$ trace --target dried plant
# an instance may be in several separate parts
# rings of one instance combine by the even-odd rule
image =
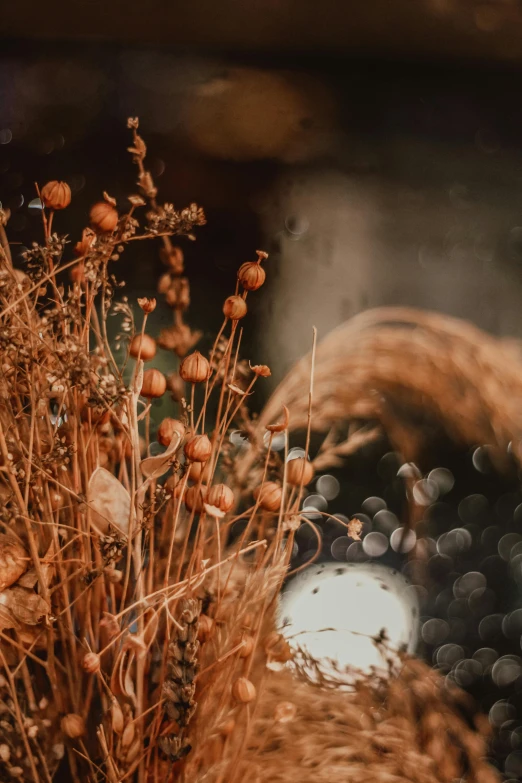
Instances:
[[[276,597],[287,574],[304,486],[314,474],[306,458],[289,469],[271,448],[273,438],[282,436],[288,449],[289,410],[274,403],[262,419],[265,436],[259,443],[245,404],[256,383],[271,374],[267,365],[248,365],[240,359],[241,319],[248,313],[247,296],[264,284],[266,252],[240,266],[235,286],[223,305],[224,320],[209,353],[192,351],[200,336],[183,320],[190,301],[182,251],[171,242],[174,235],[189,235],[206,220],[197,204],[182,210],[158,202],[137,120],[131,118],[132,156],[138,170],[137,192],[120,206],[108,194],[90,210],[90,223],[70,254],[67,235],[54,232],[72,198],[66,183],[48,182],[41,190],[43,238],[28,250],[23,271],[13,266],[7,234],[9,214],[0,210],[0,524],[0,779],[50,783],[61,766],[69,781],[154,783],[170,781],[237,783],[245,779],[303,780],[303,764],[314,780],[323,780],[332,755],[308,762],[326,749],[318,724],[334,713],[340,749],[327,748],[342,761],[346,779],[364,780],[361,770],[402,740],[405,724],[399,721],[386,747],[372,737],[378,718],[374,700],[390,699],[381,709],[383,726],[393,726],[394,702],[382,682],[351,697],[320,690],[277,668],[293,656],[274,623]],[[158,344],[184,360],[167,380],[158,369],[144,367],[156,355],[157,343],[147,332],[147,318],[157,305],[154,299],[139,298],[135,308],[122,295],[112,265],[133,241],[161,242],[160,253],[169,270],[159,281],[159,292],[174,310],[174,325],[160,336]],[[426,760],[426,777],[407,777],[419,753],[444,753],[433,726],[397,750],[411,761],[375,774],[378,780],[447,780]],[[178,417],[165,419],[154,434],[150,402],[171,390]],[[340,730],[352,726],[353,705],[366,714],[349,756]],[[287,724],[316,739],[298,752],[283,745],[294,740],[279,727]],[[248,454],[229,443],[229,431],[238,425],[253,437]],[[312,394],[303,408],[294,394],[296,422],[302,417],[309,451]],[[106,321],[111,314],[121,319],[121,332],[111,344]],[[486,781],[484,765],[465,757],[476,779]],[[326,405],[315,425],[328,424],[330,414]],[[421,666],[419,682],[432,683],[432,676]],[[297,718],[292,707],[274,707],[274,700],[294,702]],[[468,773],[455,762],[456,775]],[[210,423],[210,400],[216,413]]]

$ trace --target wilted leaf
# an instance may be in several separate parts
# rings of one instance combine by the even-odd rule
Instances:
[[[13,628],[17,629],[20,625],[10,610],[6,606],[0,605],[0,631],[2,631]]]
[[[46,586],[49,587],[55,574],[55,567],[54,558],[57,553],[55,543],[53,541],[45,554],[41,559],[41,569]],[[38,583],[38,576],[35,568],[31,568],[16,582],[17,586],[28,588],[32,588]]]
[[[29,563],[29,557],[26,551],[20,542],[13,536],[4,534],[0,534],[0,592],[17,581],[22,574],[26,571]]]
[[[36,625],[50,612],[50,608],[47,602],[43,598],[32,591],[22,587],[15,586],[5,590],[0,593],[0,604],[11,612],[18,621],[30,625]]]
[[[88,493],[88,503],[91,509],[91,521],[102,534],[108,533],[109,525],[112,525],[126,536],[129,529],[129,522],[131,507],[130,495],[117,478],[104,468],[100,467],[93,472],[89,482]]]

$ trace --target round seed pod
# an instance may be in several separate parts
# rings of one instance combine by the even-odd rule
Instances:
[[[141,396],[148,398],[159,398],[165,393],[167,384],[165,376],[156,368],[146,370],[143,375],[143,380],[141,392]]]
[[[281,506],[282,496],[282,489],[280,485],[274,482],[266,482],[255,490],[254,495],[259,504],[264,510],[272,512],[277,512]]]
[[[299,457],[289,461],[286,466],[286,476],[288,483],[295,486],[300,486],[301,484],[304,486],[308,485],[313,479],[315,471],[312,463],[303,457]]]
[[[232,320],[240,320],[247,314],[247,306],[245,301],[241,296],[235,295],[227,298],[225,301],[223,308],[223,312],[226,317]]]
[[[182,380],[191,383],[198,383],[205,382],[210,377],[211,371],[209,362],[200,352],[196,351],[184,358],[180,366],[179,373]]]
[[[249,657],[252,653],[254,649],[254,638],[250,635],[243,635],[242,639],[241,639],[236,643],[242,643],[242,646],[238,653],[240,658],[245,658]]]
[[[64,734],[68,737],[74,739],[83,736],[85,733],[85,724],[83,719],[80,715],[73,713],[69,713],[62,718],[61,723],[61,727]]]
[[[225,737],[229,736],[233,733],[236,724],[234,718],[230,718],[222,724],[219,728],[220,733]]]
[[[207,462],[212,453],[212,445],[207,434],[193,436],[184,446],[185,457],[192,462]]]
[[[100,668],[100,656],[93,652],[88,652],[84,657],[82,662],[82,666],[85,671],[92,674],[96,673]]]
[[[238,272],[238,278],[244,289],[248,291],[254,291],[260,288],[266,280],[266,272],[261,266],[259,262],[245,262],[240,268]]]
[[[49,181],[42,189],[40,194],[43,204],[48,208],[54,210],[60,210],[65,208],[71,203],[71,191],[69,186],[67,183],[60,181]]]
[[[110,233],[116,228],[119,218],[117,210],[110,204],[104,201],[102,201],[93,205],[90,211],[90,221],[93,228],[102,233]]]
[[[170,390],[172,397],[174,401],[179,402],[186,396],[185,384],[182,378],[177,373],[173,373],[168,376],[167,383],[169,391]]]
[[[122,748],[126,749],[130,747],[135,737],[136,729],[134,721],[131,718],[127,723],[124,729],[121,740]]]
[[[157,441],[163,446],[168,447],[175,434],[178,433],[181,440],[184,436],[185,432],[185,427],[182,422],[176,419],[167,417],[168,418],[163,419],[159,426],[157,433]]]
[[[10,749],[8,745],[4,743],[0,744],[0,759],[5,763],[9,762],[10,757],[11,753]]]
[[[130,344],[129,352],[132,357],[137,359],[139,357],[144,361],[150,361],[156,354],[157,347],[154,338],[147,334],[136,334]]]
[[[201,479],[203,482],[207,483],[210,478],[210,463],[204,463],[194,462],[190,465],[189,472],[189,477],[192,481],[197,482]]]
[[[297,712],[297,709],[295,704],[289,701],[284,701],[276,705],[274,712],[274,718],[276,722],[281,723],[288,723],[294,720]]]
[[[274,631],[267,635],[264,641],[264,648],[267,655],[272,660],[284,663],[292,659],[292,654],[288,643],[282,634]]]
[[[234,683],[232,689],[232,693],[237,702],[246,703],[252,702],[256,697],[256,688],[250,680],[244,677],[239,677]]]
[[[206,486],[199,486],[195,485],[187,489],[184,496],[185,504],[188,510],[192,512],[201,513],[204,509],[204,505],[206,498]]]
[[[0,592],[4,590],[18,580],[21,575],[25,572],[28,566],[29,558],[27,553],[23,546],[13,537],[6,534],[0,534]]]
[[[216,484],[209,489],[206,500],[207,504],[214,506],[226,513],[233,507],[235,500],[233,491],[229,487],[224,484]]]

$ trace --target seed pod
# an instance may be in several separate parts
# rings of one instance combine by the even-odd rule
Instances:
[[[233,732],[235,728],[235,720],[232,718],[230,718],[222,724],[219,728],[221,734],[226,737],[230,736]]]
[[[185,434],[185,427],[182,422],[176,419],[166,417],[168,418],[163,419],[159,426],[157,433],[157,439],[159,443],[166,447],[168,447],[172,439],[177,432],[182,440]]]
[[[217,508],[226,513],[233,507],[235,500],[233,492],[229,487],[224,484],[216,484],[210,488],[207,494],[206,503]]]
[[[256,688],[250,680],[244,677],[239,677],[234,683],[232,690],[232,694],[237,701],[245,704],[253,701],[256,697]]]
[[[42,189],[40,194],[43,204],[48,208],[54,210],[58,210],[66,208],[70,204],[71,198],[71,191],[69,186],[67,183],[60,181],[49,181]]]
[[[170,268],[175,274],[181,274],[183,270],[184,258],[182,249],[178,247],[173,247],[169,249],[162,249],[160,252],[160,256],[164,264]]]
[[[100,668],[100,656],[93,652],[88,652],[84,657],[82,662],[82,666],[85,671],[91,674],[98,672]]]
[[[0,592],[4,590],[17,581],[20,576],[25,572],[28,566],[28,554],[22,545],[13,537],[6,534],[0,534]]]
[[[119,218],[117,210],[110,204],[104,201],[102,201],[93,205],[90,211],[90,221],[93,228],[102,233],[110,233],[116,228]]]
[[[124,717],[123,712],[117,700],[113,699],[110,710],[111,716],[111,722],[113,731],[119,735],[123,732],[124,726]]]
[[[154,298],[143,297],[137,299],[138,304],[145,314],[149,314],[153,312],[156,308],[156,299]]]
[[[8,745],[4,743],[0,744],[0,758],[5,764],[9,761],[11,753],[10,754],[10,749]]]
[[[243,644],[238,652],[240,658],[245,658],[249,657],[252,653],[254,649],[254,638],[250,635],[243,635],[242,639],[237,642]]]
[[[245,301],[241,296],[236,295],[226,298],[223,308],[223,312],[226,317],[232,320],[238,320],[243,318],[247,312],[247,306]]]
[[[139,357],[144,361],[150,361],[155,356],[157,347],[154,338],[147,334],[136,334],[130,344],[129,352],[132,357],[137,359]]]
[[[198,383],[205,382],[210,377],[211,371],[209,362],[200,352],[195,351],[184,359],[180,366],[179,373],[183,380],[190,383]]]
[[[184,496],[185,505],[189,511],[193,511],[200,514],[204,508],[206,493],[206,486],[198,486],[196,485],[189,488],[186,492]]]
[[[208,461],[212,453],[212,445],[207,434],[193,436],[185,445],[184,449],[185,457],[192,462],[198,462],[203,463]]]
[[[258,501],[260,506],[265,510],[272,512],[278,511],[281,505],[282,497],[282,489],[276,482],[266,482],[254,491],[254,498]]]
[[[238,272],[238,278],[244,289],[249,291],[253,291],[259,289],[265,281],[266,277],[266,272],[261,266],[261,262],[263,258],[267,258],[267,254],[257,250],[258,254],[258,262],[247,262],[242,265]]]
[[[292,654],[289,645],[284,636],[276,631],[273,631],[267,635],[264,641],[264,646],[265,652],[270,659],[276,661],[284,663],[292,659]]]
[[[130,746],[126,755],[126,763],[131,764],[137,757],[139,752],[142,747],[142,743],[140,738],[141,737],[137,736],[134,741],[132,745]]]
[[[204,483],[208,483],[210,479],[210,463],[200,463],[194,462],[190,465],[189,472],[189,477],[193,482],[197,482],[201,479]]]
[[[103,569],[105,575],[110,583],[116,584],[121,582],[123,577],[123,573],[121,570],[108,566]]]
[[[174,401],[179,402],[186,396],[185,384],[181,377],[177,373],[173,373],[168,376],[167,383],[169,391],[170,390],[172,397]]]
[[[53,511],[58,510],[63,507],[64,503],[64,499],[63,494],[57,491],[50,490],[50,504]]]
[[[146,370],[143,375],[143,380],[141,392],[142,397],[150,398],[159,398],[165,393],[167,384],[165,376],[157,368]]]
[[[70,738],[74,739],[83,736],[85,733],[85,724],[83,719],[80,715],[73,713],[69,713],[62,718],[61,723],[61,727],[64,734]]]
[[[301,484],[304,486],[308,485],[313,479],[315,471],[312,463],[303,457],[299,457],[289,461],[286,466],[286,476],[288,483],[295,486],[300,486]]]

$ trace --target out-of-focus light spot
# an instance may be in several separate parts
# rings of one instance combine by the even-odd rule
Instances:
[[[417,537],[414,530],[403,528],[405,527],[399,527],[391,533],[390,542],[390,546],[395,552],[406,553],[412,550],[416,543]]]
[[[389,544],[388,538],[382,533],[373,531],[367,534],[362,542],[363,548],[366,554],[371,557],[380,557],[388,550]]]
[[[396,515],[391,511],[383,509],[379,511],[374,515],[373,522],[375,528],[388,536],[401,525]]]
[[[472,458],[472,464],[477,471],[483,474],[492,473],[493,467],[490,455],[491,450],[488,445],[478,447],[473,453]]]
[[[456,598],[468,598],[475,590],[487,587],[486,586],[486,578],[482,573],[474,571],[476,572],[469,572],[460,577],[454,582],[453,589],[453,593]]]
[[[244,447],[249,445],[248,435],[246,431],[235,430],[230,433],[229,439],[232,444],[237,447]]]
[[[85,186],[86,182],[86,178],[82,174],[78,174],[73,176],[68,179],[68,183],[70,187],[73,194],[80,192]]]
[[[463,688],[466,688],[473,684],[482,674],[482,669],[479,663],[472,659],[464,659],[456,664],[453,669],[453,678],[458,685]]]
[[[450,667],[459,661],[464,658],[464,650],[462,646],[456,644],[448,643],[437,648],[434,654],[433,659],[437,664]]]
[[[514,683],[519,678],[522,673],[522,661],[518,656],[510,655],[505,655],[498,659],[493,666],[491,670],[491,676],[494,682],[497,687],[505,687]]]
[[[489,508],[489,503],[485,496],[480,494],[474,494],[466,497],[459,503],[458,510],[459,516],[464,523],[467,523],[475,521],[477,517],[481,516],[487,512]]]
[[[517,533],[507,533],[502,537],[498,543],[498,553],[502,559],[508,562],[510,559],[512,551],[516,544],[522,542],[522,536]]]
[[[156,456],[165,452],[166,448],[159,443],[154,441],[150,444],[149,449],[149,456]]]
[[[401,456],[395,452],[387,452],[380,460],[377,467],[377,473],[383,480],[388,481],[394,478],[397,474],[402,462]]]
[[[285,445],[285,433],[271,433],[267,431],[264,435],[263,440],[264,444],[267,448],[270,441],[270,438],[272,438],[271,445],[271,451],[280,451],[284,449]]]
[[[371,496],[364,500],[361,507],[363,512],[372,516],[381,511],[387,509],[387,504],[385,500],[379,497]]]
[[[488,716],[490,722],[494,727],[499,727],[508,720],[513,719],[516,715],[516,708],[505,699],[502,699],[495,702],[490,709]]]
[[[484,675],[485,674],[489,673],[490,669],[498,658],[498,653],[495,649],[488,647],[480,648],[473,653],[473,659],[478,661],[481,664]]]
[[[423,623],[421,631],[421,636],[424,642],[431,645],[437,645],[442,643],[448,636],[450,629],[448,624],[446,621],[439,618],[430,618]]]
[[[417,640],[416,618],[419,610],[413,594],[407,590],[407,583],[400,574],[380,565],[353,563],[313,564],[291,581],[281,598],[279,617],[288,619],[283,631],[292,646],[304,648],[328,673],[335,674],[332,662],[342,671],[351,666],[369,673],[372,666],[384,673],[388,651],[373,642],[383,632],[388,640],[387,647],[392,651],[404,648],[413,653]],[[344,600],[347,595],[351,600]]]
[[[508,755],[504,764],[504,771],[506,775],[514,776],[518,781],[522,775],[522,752],[518,751],[514,751]]]
[[[293,240],[299,239],[309,231],[309,222],[307,218],[303,216],[291,215],[285,219],[285,229]]]
[[[335,499],[338,495],[340,491],[340,483],[333,475],[323,475],[317,479],[316,486],[317,491],[329,501]]]
[[[437,541],[437,550],[439,554],[452,557],[469,549],[472,543],[472,537],[469,531],[464,528],[457,528],[441,535]]]
[[[34,198],[36,199],[31,200],[28,205],[28,209],[32,210],[33,209],[41,210],[43,207],[41,200],[38,198]]]
[[[347,536],[340,536],[333,541],[331,545],[331,551],[332,557],[336,560],[346,560],[346,554],[351,542]]]
[[[365,553],[362,542],[354,542],[350,544],[346,552],[346,560],[349,562],[365,562],[369,560],[369,556]]]
[[[410,462],[401,465],[397,472],[397,476],[404,478],[421,478],[421,473],[418,467],[414,463]]]
[[[428,480],[436,484],[441,495],[446,494],[451,491],[455,483],[454,477],[451,471],[446,468],[440,467],[432,470],[428,475]]]
[[[507,614],[504,618],[502,624],[502,631],[505,637],[511,639],[521,638],[522,634],[522,607]]]
[[[488,615],[481,620],[479,624],[478,630],[480,638],[484,641],[491,641],[498,639],[502,636],[502,623],[504,615],[499,613],[497,613]]]
[[[0,145],[5,145],[11,142],[12,138],[12,133],[10,129],[6,128],[7,129],[0,129]]]
[[[288,455],[287,461],[289,461],[298,458],[302,458],[306,456],[306,452],[303,448],[297,447],[293,447],[293,448],[289,450]]]
[[[313,508],[319,511],[326,511],[328,507],[327,499],[322,495],[318,494],[312,494],[303,500],[303,510],[309,508]]]
[[[415,502],[419,505],[427,506],[436,501],[439,495],[439,489],[437,484],[429,479],[423,479],[416,482],[413,488],[412,494]]]

